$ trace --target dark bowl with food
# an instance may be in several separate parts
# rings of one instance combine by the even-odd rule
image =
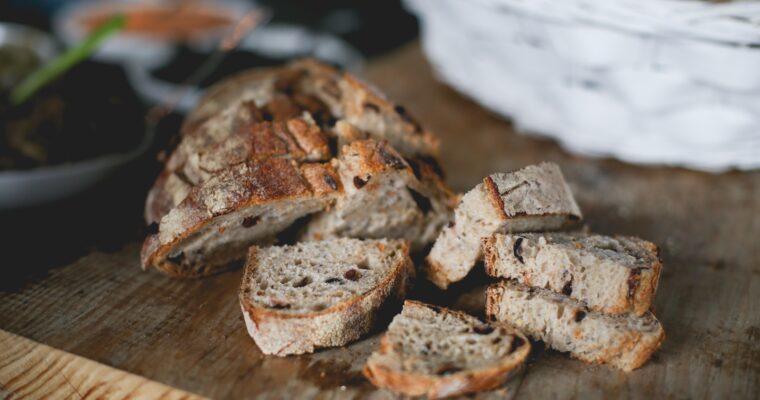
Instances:
[[[18,208],[51,202],[80,192],[96,184],[120,167],[142,154],[149,147],[151,136],[144,123],[145,109],[129,84],[121,68],[87,61],[76,66],[21,104],[13,105],[9,99],[10,88],[4,85],[0,91],[0,209]],[[18,74],[14,69],[31,69],[46,61],[23,52],[24,45],[16,43],[0,43],[0,57],[5,56],[6,63],[0,62],[0,76]]]

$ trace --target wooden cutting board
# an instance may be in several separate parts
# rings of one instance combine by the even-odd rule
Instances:
[[[525,370],[503,387],[476,398],[723,398],[758,398],[760,394],[760,172],[713,175],[673,168],[636,167],[609,160],[594,160],[568,155],[552,142],[517,135],[509,124],[436,82],[417,44],[412,44],[387,57],[370,62],[364,76],[405,106],[442,139],[443,165],[455,189],[465,191],[490,172],[505,171],[547,159],[559,163],[571,185],[591,229],[600,233],[637,235],[661,245],[664,265],[655,306],[668,337],[660,351],[642,368],[629,374],[598,366],[589,366],[537,345]],[[96,252],[0,292],[0,328],[61,350],[192,393],[213,398],[395,398],[390,392],[375,390],[360,373],[365,358],[377,345],[379,332],[350,346],[303,356],[280,358],[263,356],[245,332],[236,296],[241,274],[238,270],[202,280],[173,280],[154,272],[142,272],[138,266],[139,243],[131,240],[108,252]],[[413,295],[481,314],[486,277],[477,274],[444,295],[422,284]],[[0,384],[6,396],[15,390],[1,366],[8,360],[0,360]],[[3,268],[25,268],[23,260],[4,260]]]

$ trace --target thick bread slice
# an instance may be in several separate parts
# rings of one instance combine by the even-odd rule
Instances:
[[[537,340],[542,340],[548,346],[560,351],[568,352],[574,357],[589,363],[606,363],[625,371],[630,371],[643,365],[659,347],[665,338],[665,333],[660,323],[650,311],[639,317],[628,315],[612,316],[589,310],[581,303],[567,297],[545,289],[531,288],[508,281],[504,281],[490,286],[487,291],[486,314],[489,318],[509,323]]]
[[[513,279],[524,285],[549,289],[585,303],[592,310],[613,314],[633,313],[640,316],[648,311],[655,295],[661,268],[657,247],[652,243],[633,237],[612,237],[582,233],[525,233],[521,234],[497,234],[483,240],[483,247],[486,272],[489,276]]]
[[[231,266],[233,262],[244,259],[246,250],[250,245],[271,240],[273,236],[288,227],[298,218],[328,208],[342,189],[334,169],[328,164],[305,164],[299,167],[295,162],[284,159],[271,159],[265,161],[240,164],[219,173],[192,189],[184,200],[168,214],[161,219],[157,233],[146,238],[141,254],[142,268],[154,267],[170,275],[182,277],[198,277],[221,271]]]
[[[334,207],[315,216],[308,226],[304,235],[304,240],[319,240],[332,237],[376,238],[399,238],[411,240],[413,249],[418,249],[432,242],[440,230],[450,219],[456,199],[431,166],[418,159],[406,160],[385,141],[363,140],[353,142],[343,147],[340,158],[335,163],[344,188],[344,195],[338,198]]]
[[[441,288],[447,288],[450,283],[463,279],[469,272],[481,256],[481,239],[499,232],[517,232],[555,230],[571,227],[581,220],[581,212],[557,165],[552,163],[541,163],[508,173],[497,173],[484,178],[483,182],[464,195],[455,211],[453,223],[442,230],[426,260],[426,272],[429,280]]]
[[[407,242],[397,240],[379,240],[336,239],[328,241],[306,242],[290,246],[261,248],[251,247],[239,297],[248,332],[263,353],[281,356],[308,353],[320,348],[345,345],[369,332],[381,314],[380,310],[390,302],[404,298],[409,271],[413,269]]]
[[[364,368],[364,374],[376,386],[413,396],[426,395],[430,398],[439,398],[492,389],[504,383],[515,369],[524,363],[530,351],[530,344],[522,334],[505,324],[497,323],[485,323],[465,313],[407,300],[401,313],[394,318],[377,351],[370,356]]]

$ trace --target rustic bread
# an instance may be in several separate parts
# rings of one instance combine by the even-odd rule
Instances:
[[[463,279],[472,268],[481,256],[481,239],[499,232],[517,232],[553,230],[567,228],[581,220],[581,212],[557,165],[552,163],[541,163],[508,173],[497,173],[484,178],[483,182],[464,195],[454,213],[454,221],[441,231],[426,261],[426,272],[429,279],[438,286],[445,289],[450,283]]]
[[[337,199],[335,206],[315,216],[307,227],[303,240],[319,240],[332,237],[378,238],[399,238],[411,240],[413,249],[419,249],[433,241],[439,231],[450,219],[455,201],[453,194],[429,165],[418,159],[406,160],[385,141],[359,140],[344,146],[335,165],[344,187],[344,194]]]
[[[559,351],[568,352],[574,357],[589,363],[606,363],[627,372],[642,366],[659,347],[665,338],[664,329],[652,313],[648,312],[638,318],[632,314],[613,316],[590,310],[581,303],[547,289],[531,288],[509,281],[492,284],[487,290],[486,313],[489,318],[509,323],[537,340],[542,340],[546,345]]]
[[[530,351],[530,344],[522,334],[505,324],[497,323],[485,323],[464,313],[422,303],[406,300],[402,313],[394,318],[377,351],[370,356],[365,365],[364,374],[376,386],[413,396],[426,395],[430,398],[439,398],[495,388],[505,382],[512,371],[524,363]]]
[[[297,218],[328,208],[341,190],[338,176],[329,164],[312,163],[299,166],[293,161],[279,158],[262,161],[250,161],[219,172],[201,184],[192,188],[186,198],[161,219],[157,232],[146,239],[141,254],[142,268],[154,267],[170,275],[182,277],[195,277],[207,275],[224,270],[243,258],[248,247],[253,244],[272,240],[273,236],[291,225]]]
[[[357,125],[366,137],[387,140],[405,156],[423,157],[433,159],[437,155],[438,141],[431,133],[423,130],[402,107],[396,106],[384,99],[380,93],[348,74],[312,60],[301,60],[279,68],[257,69],[236,74],[211,87],[183,124],[180,143],[167,160],[164,170],[157,179],[146,200],[145,216],[148,223],[157,222],[184,199],[192,187],[199,184],[210,176],[209,166],[214,172],[245,160],[262,160],[272,157],[282,157],[304,162],[326,160],[332,156],[328,144],[349,126]],[[346,135],[336,140],[345,142]]]
[[[196,129],[185,135],[168,160],[164,169],[149,192],[146,202],[146,219],[150,222],[156,222],[184,199],[193,187],[203,182],[215,173],[247,161],[264,161],[270,158],[284,158],[299,161],[312,161],[327,160],[331,158],[328,136],[317,126],[310,113],[296,109],[294,114],[276,118],[272,117],[267,110],[258,108],[254,101],[244,101],[226,109],[205,121]]]
[[[655,295],[661,267],[656,246],[652,243],[633,237],[611,237],[578,232],[570,233],[548,233],[497,234],[483,240],[483,247],[486,272],[489,276],[513,279],[524,285],[549,289],[585,303],[590,309],[610,314],[622,314],[631,312],[640,316],[648,311]]]
[[[425,129],[409,114],[405,108],[390,101],[378,90],[354,76],[311,59],[304,59],[295,61],[279,69],[251,70],[236,74],[212,86],[194,111],[190,115],[185,125],[190,127],[241,100],[255,99],[258,105],[266,103],[274,92],[296,95],[308,96],[326,106],[331,122],[342,119],[379,140],[386,140],[406,156],[437,156],[439,141],[437,137]]]
[[[249,333],[263,353],[281,356],[308,353],[323,347],[343,346],[369,332],[381,314],[380,309],[394,300],[403,300],[409,272],[414,268],[408,254],[408,244],[400,240],[363,240],[342,238],[332,240],[300,243],[292,246],[251,248],[239,297],[247,329]]]

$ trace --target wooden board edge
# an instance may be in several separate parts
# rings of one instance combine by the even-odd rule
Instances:
[[[108,399],[166,399],[177,400],[182,399],[193,400],[206,398],[147,379],[31,340],[0,329],[0,398],[8,399],[15,398],[41,399],[45,398]]]

